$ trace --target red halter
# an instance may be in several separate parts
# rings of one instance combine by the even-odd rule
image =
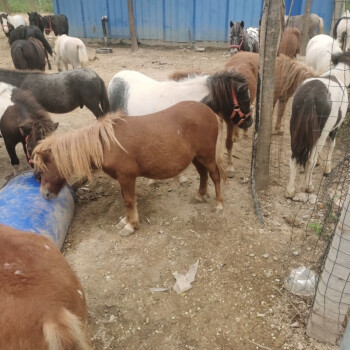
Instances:
[[[44,28],[44,31],[48,31],[51,32],[52,31],[52,27],[51,18],[50,15],[48,20],[49,26],[49,28]]]
[[[32,158],[29,153],[28,148],[28,140],[29,136],[27,135],[25,138],[25,145],[27,160],[30,165],[33,165],[34,163]]]
[[[240,50],[241,52],[241,48],[243,44],[244,40],[244,33],[243,33],[241,41],[239,45],[232,44],[231,43],[230,48],[237,48],[239,52]]]
[[[247,114],[245,114],[241,111],[234,88],[232,88],[232,93],[233,105],[234,105],[232,113],[230,117],[231,121],[232,120],[238,112],[240,118],[239,122],[235,125],[239,126],[244,122],[246,118],[247,118],[251,115],[252,111],[250,110],[251,111]]]

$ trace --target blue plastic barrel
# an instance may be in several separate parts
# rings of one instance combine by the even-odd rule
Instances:
[[[28,171],[17,175],[10,180],[0,191],[0,223],[6,225],[25,231],[29,231],[43,235],[51,239],[59,249],[61,249],[73,217],[75,208],[73,193],[68,185],[64,187],[57,198],[52,200],[45,200],[40,193],[40,183],[34,178],[33,171]]]

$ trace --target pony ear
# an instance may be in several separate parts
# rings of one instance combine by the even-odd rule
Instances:
[[[32,130],[33,126],[33,122],[32,121],[28,121],[28,122],[21,123],[19,126],[19,130],[22,136],[26,136],[29,135]]]
[[[233,22],[231,20],[230,22],[230,28],[234,27],[233,26]]]
[[[241,27],[244,28],[244,21],[242,20],[240,24]]]
[[[59,122],[55,122],[57,123],[54,123],[54,130],[56,130],[58,128],[59,124]]]

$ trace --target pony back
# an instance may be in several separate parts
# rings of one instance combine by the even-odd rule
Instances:
[[[61,350],[68,349],[86,350],[90,349],[86,328],[86,318],[87,314],[85,297],[79,281],[63,256],[50,239],[40,235],[21,231],[4,225],[0,225],[0,287],[0,348],[21,350],[36,349]]]

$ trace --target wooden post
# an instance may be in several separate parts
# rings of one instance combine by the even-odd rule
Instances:
[[[10,12],[9,9],[8,0],[1,0],[1,4],[4,12],[8,13]]]
[[[306,0],[305,11],[303,18],[303,23],[302,28],[303,28],[301,37],[300,50],[300,55],[305,56],[306,51],[306,47],[309,40],[310,40],[308,27],[308,20],[310,13],[311,4],[311,0]]]
[[[275,63],[276,55],[278,50],[282,29],[284,26],[284,1],[278,0],[265,0],[260,32],[260,43],[259,66],[256,110],[255,133],[253,146],[252,171],[252,179],[255,183],[256,189],[258,191],[265,189],[269,186],[269,173],[270,153],[272,126],[273,103],[274,93]],[[254,158],[256,153],[256,162]]]
[[[135,25],[134,17],[133,4],[133,0],[128,0],[128,10],[129,24],[129,28],[131,40],[131,50],[134,51],[138,49],[138,45],[137,41]]]
[[[340,19],[345,11],[345,1],[335,1],[334,10],[331,27],[330,34],[330,36],[334,37],[333,36],[333,30],[334,26],[338,20],[339,19]]]
[[[350,305],[350,258],[350,190],[349,190],[343,206],[342,212],[335,231],[325,263],[324,268],[319,280],[312,310],[308,323],[307,330],[307,335],[322,341],[334,344],[339,343],[345,324],[346,318]]]

